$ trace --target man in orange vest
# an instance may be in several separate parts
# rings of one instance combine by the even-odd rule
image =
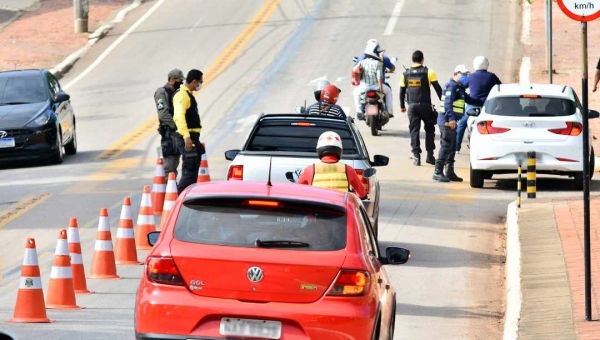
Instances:
[[[305,168],[297,182],[297,183],[302,184],[348,192],[351,187],[359,198],[364,199],[367,197],[367,191],[363,185],[359,177],[351,166],[339,162],[343,153],[341,137],[336,133],[328,130],[320,135],[317,145],[317,151],[320,161]]]

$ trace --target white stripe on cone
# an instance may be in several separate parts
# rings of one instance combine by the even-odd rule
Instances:
[[[119,228],[117,231],[117,238],[124,238],[133,239],[134,237],[134,230],[131,228]]]
[[[70,266],[65,267],[61,267],[53,266],[51,270],[50,278],[59,279],[65,279],[72,278],[72,271]]]
[[[160,176],[165,177],[164,165],[157,164],[155,173],[155,177]]]
[[[94,250],[97,251],[112,251],[113,249],[112,241],[106,240],[96,240]]]
[[[41,278],[39,277],[21,277],[20,280],[19,289],[42,289],[42,285]]]
[[[70,253],[71,259],[71,264],[83,264],[83,262],[82,255],[80,254],[74,253]]]
[[[30,265],[28,266],[38,265],[38,261],[37,252],[35,248],[26,248],[25,250],[25,254],[24,258],[23,265]]]
[[[174,201],[166,200],[165,200],[163,208],[163,210],[170,210],[172,209],[174,205]]]
[[[120,220],[121,219],[131,220],[132,218],[131,207],[128,205],[123,205],[122,208],[120,216]]]
[[[138,215],[137,221],[137,225],[154,225],[155,223],[154,215]]]
[[[176,181],[172,180],[169,180],[166,187],[166,192],[169,193],[177,193],[177,186]]]
[[[67,240],[62,239],[58,239],[56,248],[55,253],[55,255],[69,255],[68,245]]]
[[[79,228],[69,227],[67,233],[68,244],[69,243],[80,243],[80,239],[78,229]]]
[[[161,192],[161,193],[166,191],[166,184],[153,184],[152,189],[153,192]]]
[[[141,207],[152,207],[151,195],[146,193],[144,194],[143,194],[141,202]]]
[[[101,216],[99,220],[98,229],[98,231],[110,231],[110,224],[108,218],[109,217]]]

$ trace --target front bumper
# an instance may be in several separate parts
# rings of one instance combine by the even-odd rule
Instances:
[[[42,159],[48,158],[53,155],[57,150],[56,140],[57,136],[56,129],[53,128],[35,131],[33,130],[21,130],[22,132],[15,138],[16,146],[9,148],[0,148],[0,162]]]

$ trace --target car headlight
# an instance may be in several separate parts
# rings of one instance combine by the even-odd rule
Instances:
[[[47,114],[43,114],[41,115],[32,121],[28,124],[26,125],[29,127],[36,127],[46,125],[50,120],[50,116]]]

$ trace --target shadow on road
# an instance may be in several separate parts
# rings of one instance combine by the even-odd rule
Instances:
[[[448,318],[488,318],[503,319],[503,313],[486,310],[486,306],[474,307],[443,306],[426,306],[401,303],[397,303],[396,315],[422,316]]]

